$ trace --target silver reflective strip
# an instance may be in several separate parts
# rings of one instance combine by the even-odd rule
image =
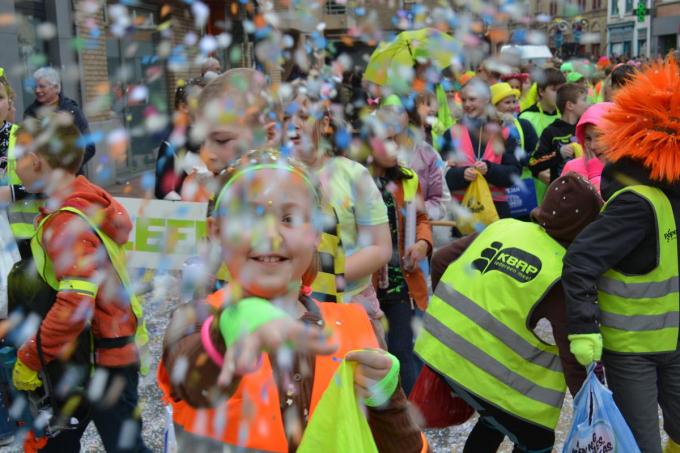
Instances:
[[[440,281],[434,294],[460,312],[482,328],[492,334],[526,360],[553,371],[562,372],[562,366],[558,355],[536,348],[526,340],[473,301],[456,291],[444,282]]]
[[[424,328],[432,335],[449,348],[459,354],[479,368],[515,390],[529,398],[546,404],[560,410],[565,393],[542,387],[518,374],[450,329],[426,312],[424,316]],[[455,364],[450,365],[455,368]]]
[[[676,276],[659,282],[630,283],[626,283],[610,278],[602,276],[598,281],[597,285],[599,290],[608,294],[619,297],[632,299],[651,298],[660,298],[674,292],[678,292],[680,288],[680,278]]]
[[[613,328],[630,331],[649,331],[667,328],[678,328],[680,321],[680,312],[673,312],[657,315],[632,315],[628,316],[601,311],[601,322],[603,326]]]
[[[30,212],[20,211],[9,209],[8,212],[8,219],[11,224],[21,223],[33,225],[35,219],[38,214],[39,213],[34,211]]]

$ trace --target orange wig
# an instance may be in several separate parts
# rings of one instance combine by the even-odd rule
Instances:
[[[674,183],[680,180],[680,68],[672,57],[663,63],[655,63],[635,75],[614,97],[614,105],[604,117],[601,127],[602,133],[600,141],[606,150],[606,155],[609,160],[615,162],[622,158],[630,158],[639,162],[648,169],[652,180],[667,183]]]

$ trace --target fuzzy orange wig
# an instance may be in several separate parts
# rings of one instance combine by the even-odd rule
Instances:
[[[680,69],[674,58],[669,58],[666,62],[653,64],[637,74],[622,88],[614,96],[614,105],[604,117],[601,128],[602,134],[600,141],[605,148],[607,158],[614,162],[622,158],[630,158],[636,160],[649,170],[651,179],[661,182],[674,183],[680,180]]]

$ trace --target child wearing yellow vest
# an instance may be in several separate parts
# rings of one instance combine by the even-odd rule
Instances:
[[[143,347],[148,340],[140,304],[130,289],[123,249],[132,228],[130,217],[124,207],[102,188],[77,175],[82,164],[84,153],[79,133],[70,114],[61,112],[40,120],[28,119],[18,129],[16,171],[28,193],[43,192],[49,197],[36,220],[37,230],[30,246],[38,277],[33,286],[47,286],[52,292],[50,296],[31,299],[35,287],[18,288],[18,293],[10,295],[10,307],[15,298],[25,313],[37,314],[40,320],[38,327],[19,348],[13,374],[14,388],[23,391],[37,391],[43,387],[56,417],[78,421],[44,443],[25,445],[27,451],[55,452],[79,451],[81,437],[90,421],[94,422],[107,451],[126,452],[149,452],[141,437],[142,425],[137,405],[139,373],[145,366]],[[97,391],[91,387],[87,399],[82,395],[90,377],[99,383]],[[34,275],[27,265],[24,273]],[[13,277],[9,276],[9,286],[13,287]]]

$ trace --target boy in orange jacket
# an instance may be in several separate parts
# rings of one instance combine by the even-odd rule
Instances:
[[[147,341],[140,304],[127,287],[129,283],[122,246],[127,242],[132,223],[124,207],[103,189],[93,184],[83,176],[76,176],[83,160],[84,150],[79,140],[80,134],[68,114],[57,114],[41,121],[28,120],[21,127],[17,141],[17,172],[29,193],[42,192],[49,197],[36,219],[37,233],[30,243],[40,282],[51,286],[57,295],[51,301],[40,300],[41,307],[23,307],[40,315],[41,321],[34,335],[19,348],[13,375],[14,386],[19,390],[33,391],[44,385],[50,394],[51,385],[62,387],[65,380],[54,374],[55,365],[79,370],[84,379],[72,379],[67,394],[73,394],[86,385],[91,366],[96,367],[92,380],[105,383],[94,396],[90,387],[88,409],[78,413],[79,424],[76,429],[62,431],[47,441],[41,452],[79,451],[81,437],[90,420],[94,421],[107,452],[148,452],[141,438],[141,422],[137,406],[138,375],[140,368],[140,347]],[[94,363],[76,359],[75,351],[81,351],[87,349],[86,357],[94,357]],[[52,409],[68,411],[68,404]],[[75,414],[61,413],[69,417]]]

